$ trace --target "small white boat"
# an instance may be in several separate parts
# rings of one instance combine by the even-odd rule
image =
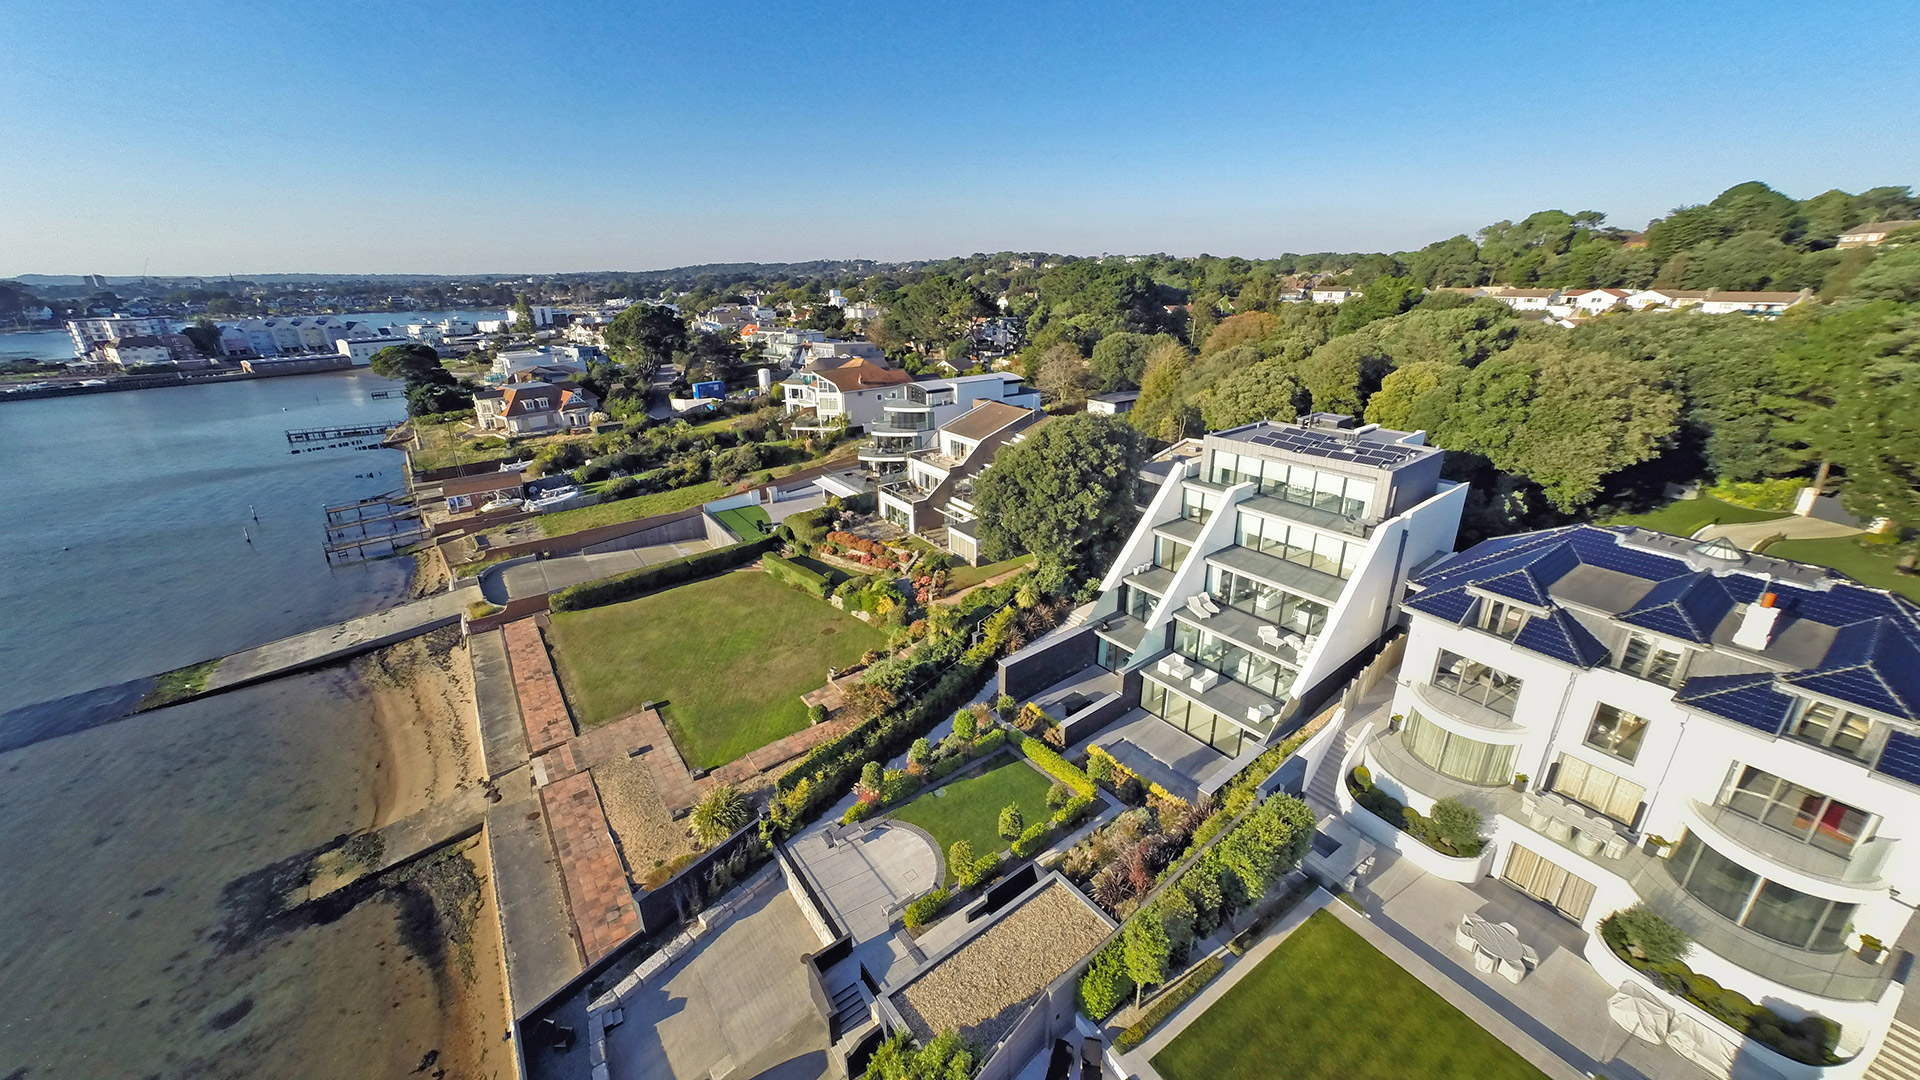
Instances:
[[[510,509],[519,509],[523,504],[523,500],[516,498],[497,498],[483,505],[478,512],[485,513]]]

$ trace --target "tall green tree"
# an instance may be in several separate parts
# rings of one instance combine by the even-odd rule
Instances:
[[[611,321],[604,332],[609,351],[615,360],[642,374],[649,374],[671,361],[675,354],[686,351],[690,344],[686,325],[679,314],[664,306],[641,303],[629,306]]]
[[[1127,923],[1123,932],[1123,945],[1128,972],[1135,984],[1137,1006],[1146,985],[1157,985],[1166,979],[1171,952],[1171,943],[1165,927],[1157,910],[1149,909]]]
[[[1131,489],[1142,451],[1139,433],[1116,419],[1082,412],[1056,418],[1032,429],[1022,441],[999,448],[992,465],[975,480],[975,505],[980,518],[980,541],[988,559],[1001,559],[1025,551],[1069,565],[1087,563],[1088,557],[1113,544],[1131,515]]]
[[[1261,361],[1228,376],[1195,396],[1206,430],[1217,431],[1265,419],[1287,422],[1296,419],[1311,397],[1292,365],[1283,359]]]

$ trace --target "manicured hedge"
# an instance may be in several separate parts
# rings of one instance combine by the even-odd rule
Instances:
[[[944,888],[940,888],[913,901],[906,908],[903,918],[904,925],[910,930],[919,929],[935,919],[945,907],[949,900],[949,892]]]
[[[638,598],[663,588],[743,565],[763,553],[778,547],[780,543],[776,537],[768,537],[703,552],[602,579],[565,588],[549,595],[549,608],[555,613],[576,611]]]
[[[764,570],[777,580],[823,600],[831,591],[831,582],[824,576],[769,551],[761,556],[761,563]]]
[[[1194,997],[1224,969],[1224,961],[1217,956],[1209,956],[1198,964],[1177,984],[1161,994],[1136,1022],[1125,1029],[1115,1040],[1115,1047],[1123,1052],[1139,1045],[1176,1010]]]
[[[1041,740],[1028,736],[1023,738],[1021,744],[1022,750],[1029,760],[1083,798],[1092,799],[1096,796],[1096,786],[1086,773],[1074,766]]]

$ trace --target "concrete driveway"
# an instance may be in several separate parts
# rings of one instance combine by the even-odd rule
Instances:
[[[539,560],[509,567],[495,575],[489,575],[485,584],[488,597],[496,603],[511,599],[540,594],[709,550],[712,545],[703,539],[654,546]]]

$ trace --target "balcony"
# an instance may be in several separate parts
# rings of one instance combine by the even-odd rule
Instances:
[[[1150,566],[1146,569],[1129,575],[1124,579],[1126,584],[1150,593],[1157,597],[1164,597],[1174,578],[1174,571],[1156,566]]]
[[[913,447],[879,443],[872,441],[860,443],[857,452],[858,460],[865,462],[895,462],[904,464],[913,453]]]
[[[1364,538],[1370,535],[1373,525],[1363,520],[1352,518],[1324,509],[1267,495],[1256,495],[1240,502],[1240,508],[1301,523],[1330,532]]]
[[[1147,635],[1147,625],[1144,621],[1124,613],[1116,613],[1107,617],[1095,625],[1096,634],[1128,654],[1135,652]]]
[[[1235,544],[1207,556],[1210,563],[1301,595],[1318,599],[1329,604],[1337,602],[1347,583],[1337,576],[1296,564],[1280,558]]]
[[[1690,935],[1696,946],[1750,972],[1801,992],[1841,1001],[1877,1001],[1900,965],[1868,963],[1852,952],[1819,953],[1784,945],[1740,927],[1687,894],[1668,872],[1665,862],[1634,848],[1621,862],[1622,875],[1644,901]]]
[[[1517,820],[1524,820],[1521,808],[1522,795],[1507,784],[1488,786],[1472,784],[1449,777],[1416,758],[1404,745],[1401,733],[1393,732],[1376,738],[1367,745],[1367,754],[1379,767],[1380,771],[1411,790],[1436,800],[1450,796],[1479,808],[1489,819],[1496,814]]]
[[[1510,716],[1448,689],[1425,682],[1412,683],[1413,696],[1430,712],[1441,714],[1458,722],[1494,735],[1519,733],[1525,731],[1525,726],[1518,723]]]
[[[1189,547],[1196,542],[1203,528],[1202,523],[1184,518],[1177,518],[1153,528],[1155,533]]]
[[[932,491],[920,487],[908,479],[883,485],[880,490],[884,494],[908,503],[917,503],[925,500],[932,495]]]
[[[867,431],[874,436],[908,436],[917,437],[930,433],[936,429],[931,419],[923,415],[918,419],[895,414],[898,407],[887,407],[887,420],[868,426]]]
[[[1850,857],[1807,844],[1790,834],[1761,823],[1728,807],[1693,802],[1689,807],[1713,846],[1737,848],[1770,864],[1826,882],[1874,892],[1889,887],[1882,872],[1898,839],[1878,838],[1855,844]]]
[[[1264,739],[1272,733],[1285,704],[1284,700],[1267,696],[1176,653],[1169,652],[1155,658],[1151,671],[1156,679],[1176,693]]]
[[[1303,661],[1307,642],[1305,637],[1276,624],[1231,608],[1215,596],[1216,606],[1221,607],[1219,613],[1202,618],[1187,608],[1180,608],[1174,613],[1180,620],[1220,636],[1245,649],[1277,660],[1288,667],[1297,669]]]

